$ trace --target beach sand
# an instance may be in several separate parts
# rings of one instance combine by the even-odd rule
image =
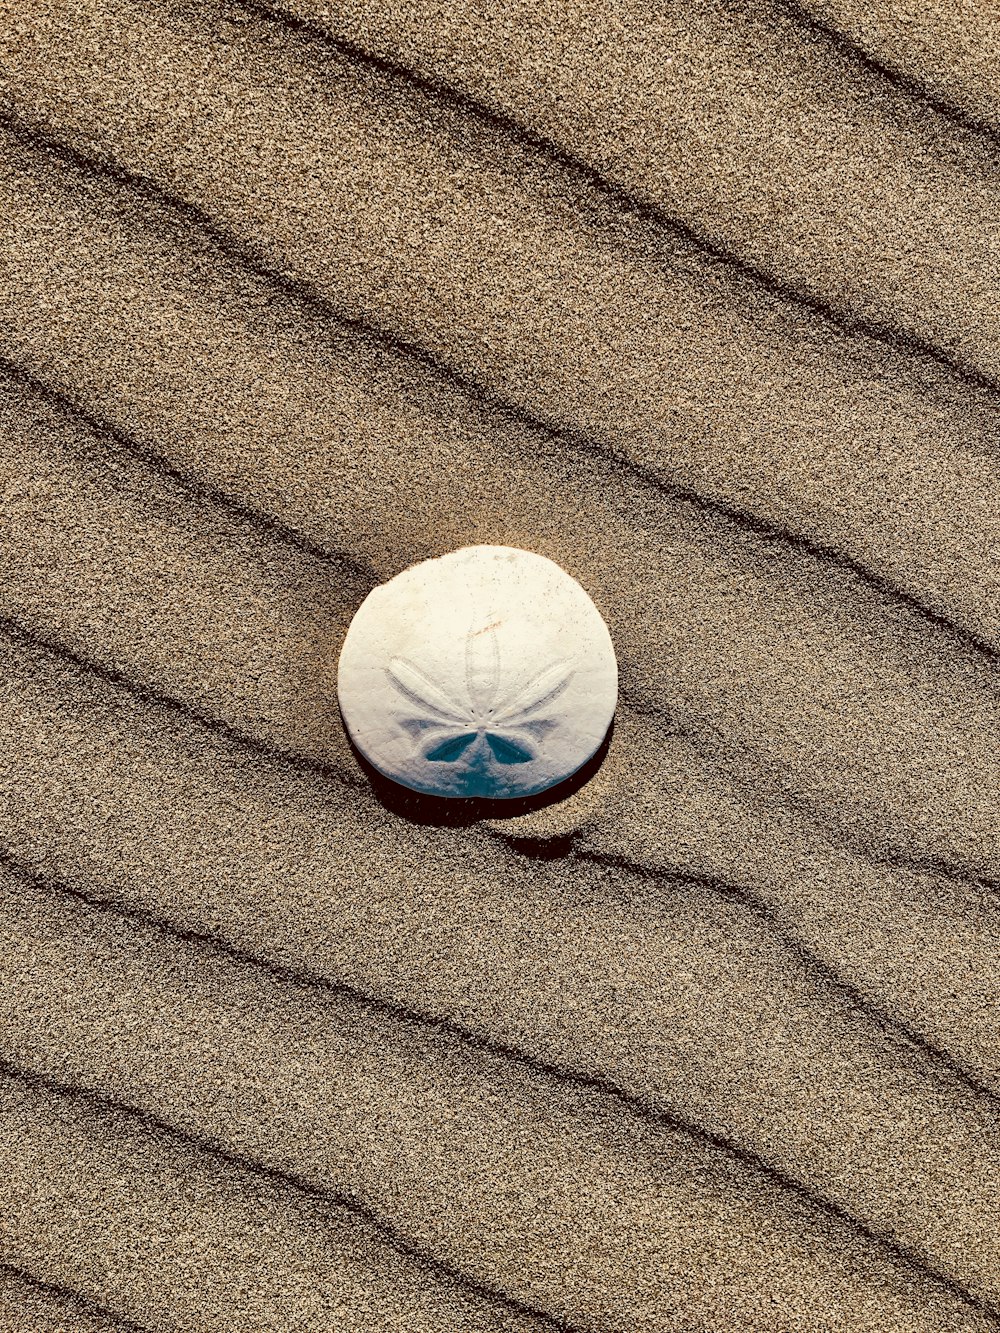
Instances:
[[[1000,714],[998,125],[976,40],[928,5],[912,32],[902,3],[613,5],[557,0],[496,6],[288,0],[285,8],[162,0],[1,0],[0,12],[0,425],[0,1331],[144,1330],[208,1333],[535,1333],[946,1333],[1000,1329]],[[477,542],[518,545],[554,558],[586,587],[609,624],[619,657],[621,700],[604,761],[567,792],[506,811],[417,798],[365,772],[346,741],[336,705],[335,662],[350,619],[369,589],[414,562]]]

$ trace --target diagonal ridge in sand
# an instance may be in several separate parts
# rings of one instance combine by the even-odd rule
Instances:
[[[154,1333],[150,1327],[117,1315],[90,1300],[77,1290],[61,1284],[48,1282],[17,1266],[0,1262],[0,1319],[5,1333],[126,1333]]]
[[[995,119],[997,108],[988,88],[974,88],[963,104],[953,89],[934,88],[933,75],[937,74],[940,81],[941,69],[932,71],[930,77],[890,51],[877,55],[878,44],[829,21],[824,16],[826,5],[805,0],[781,0],[781,6],[802,28],[829,43],[831,47],[937,114],[950,120],[958,127],[986,139],[995,147],[1000,146],[1000,130]],[[875,31],[879,31],[883,17],[880,11],[872,11],[871,17]],[[880,36],[891,36],[891,8],[886,29]],[[986,108],[984,93],[993,101],[992,116]],[[946,56],[942,64],[947,69],[949,63]]]

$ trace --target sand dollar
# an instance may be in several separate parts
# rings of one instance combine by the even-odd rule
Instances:
[[[473,546],[413,566],[372,591],[359,608],[348,630],[339,662],[338,694],[345,725],[357,749],[379,772],[416,791],[447,797],[514,798],[537,794],[567,779],[594,755],[607,733],[617,702],[617,664],[607,625],[583,588],[553,561],[528,551],[502,546]]]

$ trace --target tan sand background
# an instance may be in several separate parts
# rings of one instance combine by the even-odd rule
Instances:
[[[211,1333],[535,1333],[934,1333],[1000,1329],[1000,566],[1000,301],[1000,29],[984,8],[899,0],[711,3],[288,1],[286,8],[178,0],[1,0],[0,47],[0,1329],[28,1333],[139,1329]],[[406,799],[362,773],[343,737],[333,690],[338,643],[366,590],[416,560],[476,541],[518,544],[556,558],[591,591],[620,653],[622,700],[605,763],[571,795],[512,815]]]

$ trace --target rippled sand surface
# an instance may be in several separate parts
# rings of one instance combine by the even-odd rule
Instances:
[[[989,54],[1000,39],[986,12],[898,0],[645,4],[555,0],[498,5],[289,0],[284,8],[174,0],[1,0],[0,21],[0,1326],[1,1333],[473,1333],[961,1333],[1000,1329],[1000,467],[1000,112]],[[335,657],[366,591],[412,562],[476,541],[525,546],[556,559],[589,589],[616,639],[623,693],[606,761],[568,798],[506,817],[414,800],[368,781],[346,743],[335,706]]]

